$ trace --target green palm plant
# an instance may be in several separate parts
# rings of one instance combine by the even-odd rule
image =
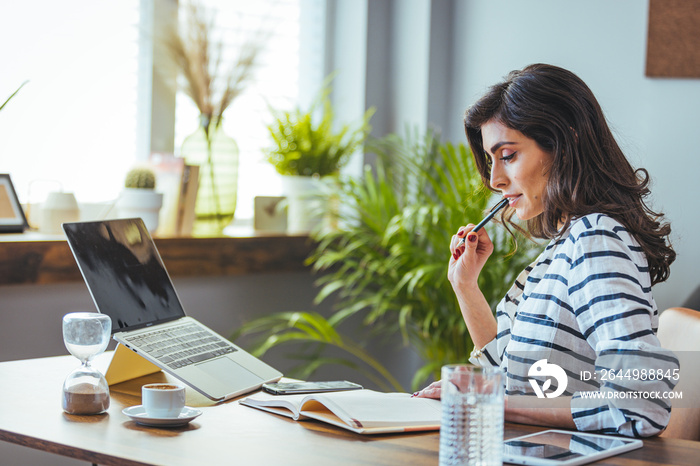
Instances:
[[[350,341],[336,330],[351,316],[360,315],[368,336],[400,334],[404,343],[412,345],[426,363],[413,377],[412,390],[419,386],[432,376],[437,378],[442,364],[466,361],[473,347],[455,297],[447,278],[450,239],[459,226],[479,220],[492,202],[491,193],[484,188],[468,148],[462,144],[442,143],[429,133],[424,137],[410,136],[403,138],[393,135],[373,143],[372,151],[377,155],[376,169],[366,168],[363,178],[345,178],[338,183],[338,196],[345,205],[339,211],[339,229],[318,231],[312,235],[318,244],[308,261],[319,274],[317,304],[333,296],[336,300],[333,313],[327,319],[311,313],[289,313],[263,317],[244,325],[233,338],[246,334],[257,334],[260,338],[252,351],[259,357],[272,347],[292,341],[316,344],[307,350],[308,360],[299,365],[300,374],[307,375],[319,365],[337,361],[319,357],[326,345],[344,349],[352,358],[342,362],[384,381],[380,386],[397,388],[396,380],[370,355],[347,350],[362,348],[362,343]],[[528,244],[513,255],[515,243],[502,226],[489,226],[495,249],[479,279],[479,285],[493,309],[517,275],[532,259],[538,249]]]

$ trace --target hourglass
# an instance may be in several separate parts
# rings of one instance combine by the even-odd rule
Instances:
[[[106,315],[98,313],[79,312],[66,314],[63,318],[63,337],[65,346],[71,354],[81,361],[81,366],[69,374],[63,385],[63,410],[71,414],[99,414],[105,412],[109,407],[110,401],[108,384],[103,374],[89,365],[90,361],[105,350],[108,344],[111,333],[111,319]]]

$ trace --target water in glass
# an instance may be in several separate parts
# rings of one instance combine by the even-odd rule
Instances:
[[[502,464],[502,449],[504,422],[504,406],[502,374],[499,370],[484,370],[467,366],[453,366],[447,369],[443,368],[442,379],[442,413],[439,456],[440,465],[463,465],[486,466]]]

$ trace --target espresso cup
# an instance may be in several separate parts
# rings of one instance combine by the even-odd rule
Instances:
[[[162,419],[169,418],[177,418],[182,411],[185,405],[185,387],[181,385],[170,383],[154,383],[142,386],[142,404],[147,416],[151,418],[158,418]]]

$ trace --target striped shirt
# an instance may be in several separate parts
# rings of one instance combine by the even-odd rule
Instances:
[[[537,376],[533,365],[539,361],[560,366],[567,375],[562,396],[571,396],[571,411],[578,430],[603,432],[637,437],[654,435],[665,428],[670,416],[670,401],[652,394],[671,391],[677,380],[678,363],[673,353],[662,349],[656,335],[659,314],[651,292],[651,281],[646,257],[638,243],[619,222],[605,215],[591,214],[572,221],[568,231],[559,239],[552,240],[538,258],[520,274],[495,311],[498,324],[497,336],[483,348],[481,354],[470,359],[473,364],[499,366],[506,371],[506,395],[535,395],[541,386],[540,395],[557,390],[561,381],[545,376]],[[654,380],[648,379],[653,368]]]

